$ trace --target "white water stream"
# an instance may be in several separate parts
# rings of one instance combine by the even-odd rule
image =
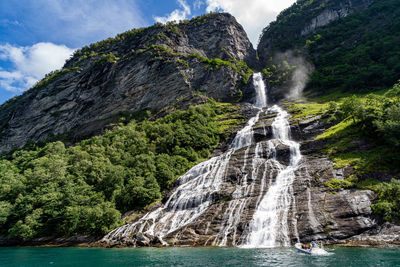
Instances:
[[[251,222],[248,236],[242,246],[250,248],[261,247],[289,246],[290,242],[288,222],[288,216],[291,205],[293,201],[293,190],[292,186],[295,176],[295,172],[301,159],[299,144],[290,140],[290,126],[287,119],[289,114],[276,105],[269,109],[278,113],[272,125],[273,133],[273,137],[285,145],[289,146],[290,150],[290,163],[288,167],[282,166],[277,160],[276,163],[280,171],[279,171],[274,183],[270,185],[269,189],[259,204],[254,214]]]
[[[228,235],[232,240],[232,244],[237,246],[236,240],[240,241],[244,247],[268,247],[289,245],[288,213],[290,206],[293,202],[293,191],[292,186],[295,171],[301,158],[299,144],[289,139],[290,131],[288,120],[288,114],[278,106],[274,106],[266,112],[276,112],[277,115],[272,125],[274,139],[267,142],[255,144],[253,130],[263,110],[267,105],[266,89],[260,72],[253,75],[253,83],[256,90],[256,98],[255,105],[259,110],[255,116],[250,119],[245,127],[237,133],[229,149],[221,155],[210,159],[195,166],[177,180],[177,186],[164,205],[144,216],[135,223],[122,226],[107,234],[102,240],[106,241],[126,237],[138,232],[145,233],[162,238],[171,233],[186,226],[200,217],[214,202],[215,197],[220,191],[225,178],[228,165],[232,155],[236,151],[247,146],[242,171],[251,166],[251,172],[244,175],[238,183],[227,208],[223,214],[223,224],[219,233],[211,243],[225,246],[228,242]],[[250,225],[249,231],[238,239],[236,231],[243,211],[248,203],[248,196],[252,195],[256,186],[256,179],[261,176],[260,189],[268,187],[268,191],[264,196],[260,195],[257,200],[257,207]],[[290,147],[290,166],[283,166],[275,158],[275,144],[279,142]],[[278,171],[276,177],[267,176],[267,170],[272,168]],[[247,159],[251,147],[254,147],[254,155],[251,161]],[[267,151],[269,160],[263,159],[263,151]],[[207,223],[206,235],[211,223]]]

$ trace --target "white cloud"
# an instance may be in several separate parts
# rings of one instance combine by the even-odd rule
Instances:
[[[207,7],[206,12],[217,11],[223,11],[228,12],[233,15],[244,28],[246,31],[253,46],[257,45],[259,36],[261,33],[263,28],[275,19],[279,12],[288,7],[296,1],[294,0],[221,0],[206,0]]]
[[[183,0],[177,0],[178,3],[181,8],[182,9],[176,9],[169,14],[163,17],[154,17],[154,20],[157,22],[165,23],[169,21],[178,21],[187,19],[188,16],[191,15],[191,9],[189,5]]]
[[[9,44],[4,45],[0,45],[0,60],[11,62],[13,66],[11,70],[0,69],[0,88],[14,92],[21,92],[31,87],[48,73],[53,70],[60,69],[68,58],[70,57],[74,50],[69,48],[64,45],[58,45],[51,43],[45,43],[41,42],[34,45],[25,47],[13,46]]]

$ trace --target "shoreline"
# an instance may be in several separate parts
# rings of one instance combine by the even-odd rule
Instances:
[[[157,248],[176,247],[174,248],[185,247],[216,247],[214,246],[185,245],[155,246],[131,246],[124,244],[111,245],[99,242],[102,238],[74,236],[73,237],[63,238],[41,238],[28,241],[24,241],[0,237],[0,247],[69,247],[92,248],[151,248],[149,247]],[[398,240],[388,241],[378,241],[373,239],[365,240],[353,240],[347,239],[345,240],[339,240],[322,242],[325,247],[330,247],[334,246],[354,248],[400,248],[400,243]],[[233,246],[227,246],[228,248]]]

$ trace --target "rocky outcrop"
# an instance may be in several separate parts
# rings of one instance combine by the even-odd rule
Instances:
[[[353,12],[362,10],[368,7],[374,0],[348,0],[346,1],[340,2],[336,5],[325,9],[317,16],[312,19],[310,23],[301,30],[301,35],[307,35],[313,33],[318,28],[326,25],[338,19],[343,18],[353,13]]]
[[[245,72],[235,67],[238,63],[234,60],[246,62],[251,65],[256,59],[255,52],[243,29],[230,14],[210,14],[180,24],[156,25],[148,28],[129,31],[114,38],[103,41],[77,51],[60,72],[49,76],[35,87],[13,100],[9,101],[0,107],[0,154],[21,147],[30,142],[44,141],[48,139],[62,138],[71,142],[99,133],[111,123],[123,116],[134,117],[136,112],[145,110],[158,111],[174,103],[179,99],[190,96],[194,93],[199,93],[224,101],[238,101],[247,90]],[[222,63],[210,60],[215,58],[226,60]]]
[[[345,244],[347,246],[381,246],[385,247],[392,246],[400,246],[400,226],[390,223],[386,223],[382,225],[365,232],[359,235],[354,236],[349,239]]]
[[[298,171],[297,177],[303,177],[303,179],[296,179],[294,185],[296,198],[297,228],[301,241],[322,240],[339,240],[346,239],[371,229],[377,225],[374,219],[371,217],[372,213],[370,206],[376,196],[372,191],[366,190],[342,190],[338,192],[332,192],[322,185],[332,179],[343,179],[347,176],[341,176],[342,170],[334,170],[332,162],[326,159],[309,156],[305,156],[305,163]]]

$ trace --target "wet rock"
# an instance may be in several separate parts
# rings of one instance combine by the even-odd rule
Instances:
[[[395,245],[400,246],[400,226],[390,223],[386,223],[382,225],[358,235],[351,237],[348,241],[348,246],[352,245],[355,246],[365,245],[374,246],[390,246]]]
[[[141,246],[149,246],[151,242],[149,237],[142,233],[137,233],[135,236],[136,241],[136,245]]]
[[[154,245],[162,245],[162,241],[158,236],[154,236],[151,240],[151,243],[149,244]]]
[[[90,236],[76,235],[77,236],[65,237],[55,237],[53,236],[36,238],[28,240],[24,240],[16,238],[12,238],[3,236],[0,236],[0,246],[46,246],[50,247],[55,246],[53,247],[64,246],[91,246],[95,244],[101,237]]]
[[[272,141],[272,142],[275,148],[275,155],[276,159],[284,165],[289,165],[290,163],[291,154],[290,147],[287,145],[279,141],[275,140]]]
[[[254,129],[254,138],[256,142],[260,142],[266,140],[271,139],[273,134],[271,126],[266,126],[262,125],[264,126],[257,128]]]

